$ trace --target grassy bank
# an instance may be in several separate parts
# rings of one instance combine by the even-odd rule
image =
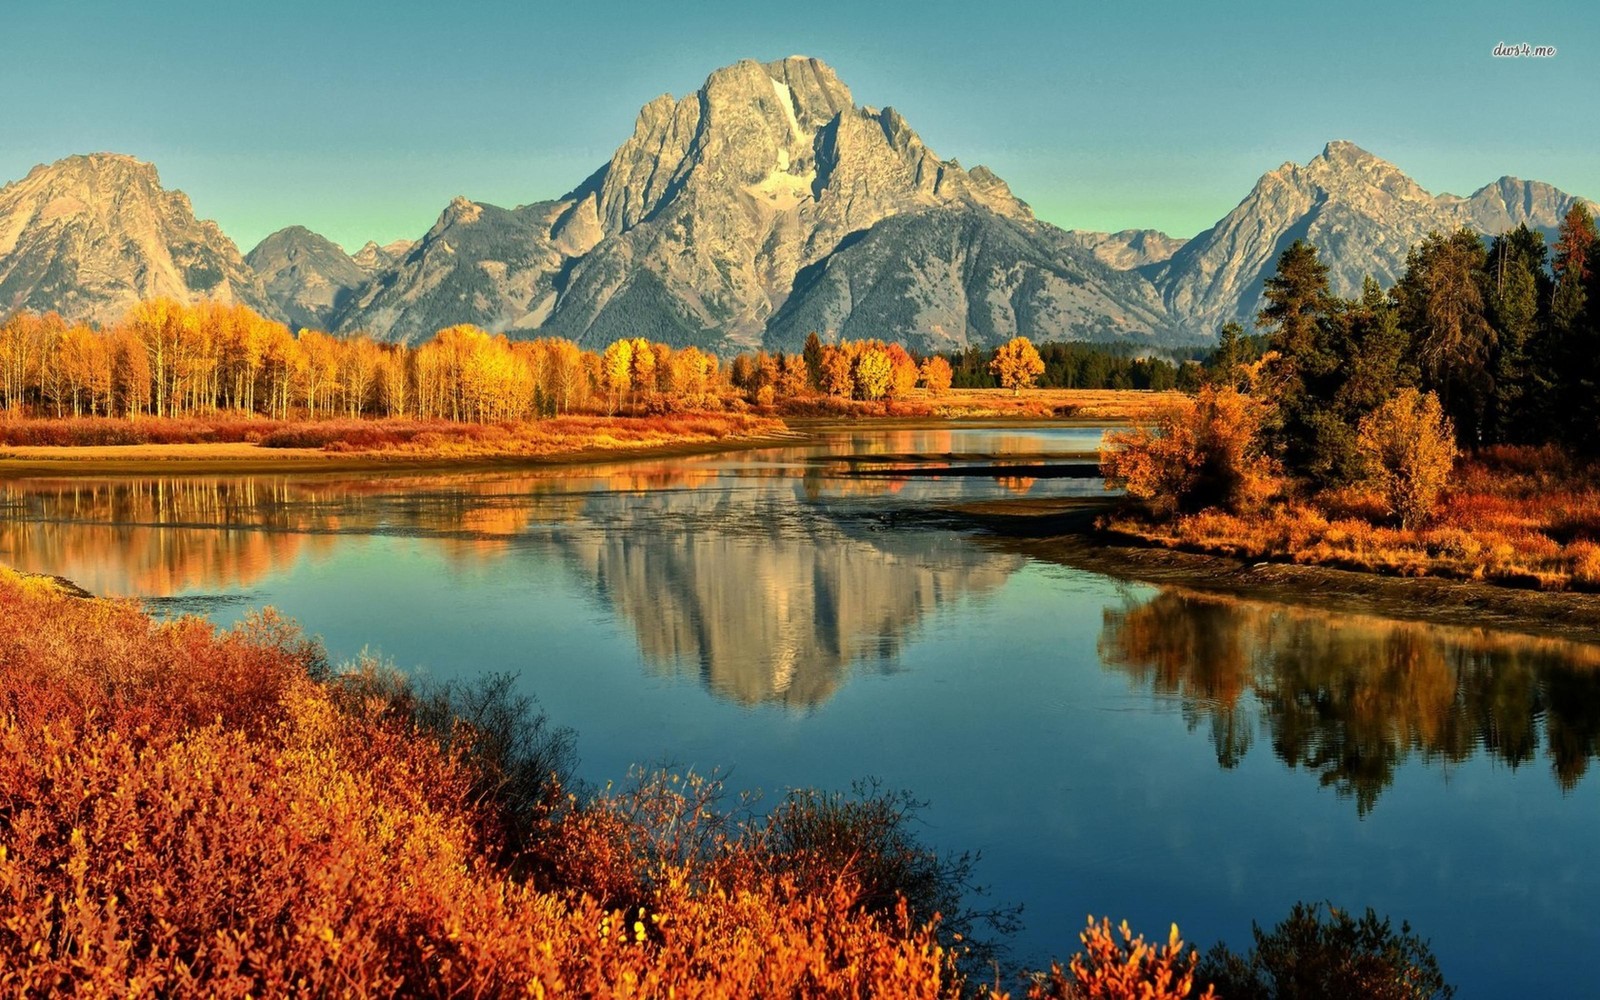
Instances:
[[[1417,578],[1426,577],[1481,581],[1503,586],[1548,591],[1600,591],[1600,491],[1590,469],[1552,448],[1486,448],[1461,462],[1431,518],[1411,528],[1393,524],[1379,497],[1354,489],[1328,492],[1244,515],[1211,510],[1161,521],[1127,511],[1106,518],[1105,527],[1123,538],[1176,549],[1256,561],[1267,560]]]
[[[530,422],[487,424],[389,419],[284,422],[259,419],[142,419],[134,421],[103,419],[31,420],[0,424],[0,475],[124,472],[317,470],[324,471],[443,468],[509,464],[569,462],[691,453],[739,442],[779,439],[790,433],[781,419],[757,414],[712,412],[646,416],[573,416]]]
[[[1002,389],[949,389],[935,394],[919,388],[902,398],[870,401],[823,396],[809,396],[779,401],[773,409],[784,417],[805,418],[927,420],[1041,420],[1062,419],[1122,423],[1146,419],[1183,398],[1178,393],[1137,390],[1104,390],[1032,388],[1014,392]]]
[[[940,524],[956,523],[980,530],[988,543],[1002,550],[1124,579],[1331,610],[1600,643],[1600,593],[1528,589],[1477,579],[1442,576],[1400,576],[1297,560],[1261,558],[1222,549],[1211,551],[1186,548],[1179,540],[1147,538],[1148,522],[1136,521],[1141,530],[1127,533],[1103,525],[1119,523],[1114,500],[1053,499],[1049,500],[1003,500],[963,505],[938,513]]]

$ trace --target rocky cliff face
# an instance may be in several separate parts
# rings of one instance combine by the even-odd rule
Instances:
[[[846,338],[884,337],[885,330],[917,351],[947,351],[972,345],[1001,343],[1019,334],[1038,339],[1111,340],[1165,331],[1169,322],[1158,294],[1140,274],[1111,270],[1061,231],[1027,218],[1005,217],[980,206],[954,209],[930,209],[885,219],[800,274],[792,294],[767,326],[766,345],[776,350],[797,350],[811,329]]]
[[[414,240],[398,240],[381,246],[374,241],[368,241],[350,258],[361,271],[369,277],[377,272],[393,266],[400,262],[416,244]]]
[[[496,332],[537,330],[549,317],[558,291],[556,283],[569,259],[587,248],[568,238],[575,224],[568,218],[574,207],[570,202],[546,202],[510,210],[457,198],[446,208],[432,228],[398,260],[375,271],[371,278],[354,291],[333,317],[333,326],[344,331],[364,330],[397,342],[415,342],[448,325],[468,323]]]
[[[1552,234],[1575,199],[1547,185],[1504,178],[1463,199],[1452,195],[1433,196],[1391,164],[1348,142],[1336,141],[1304,166],[1289,162],[1262,177],[1248,196],[1216,225],[1187,242],[1163,264],[1145,270],[1159,289],[1173,319],[1191,334],[1210,335],[1231,319],[1249,324],[1260,307],[1264,280],[1275,271],[1277,257],[1297,238],[1317,245],[1335,295],[1357,295],[1367,274],[1389,286],[1403,274],[1407,252],[1431,231],[1447,232],[1467,225],[1489,234],[1524,223]]]
[[[213,222],[197,220],[185,194],[162,188],[155,167],[131,157],[104,153],[70,157],[35,169],[24,178],[0,189],[0,315],[17,309],[56,310],[70,320],[102,323],[116,320],[136,301],[160,296],[190,301],[205,298],[242,302],[263,311],[273,311],[257,279],[234,245]]]

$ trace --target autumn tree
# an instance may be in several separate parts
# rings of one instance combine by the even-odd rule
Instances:
[[[910,395],[917,383],[919,376],[918,364],[910,353],[899,343],[889,343],[886,348],[889,357],[891,368],[890,384],[885,396],[894,399],[903,399]]]
[[[989,367],[990,372],[997,376],[1002,387],[1012,390],[1013,395],[1020,394],[1021,390],[1032,386],[1045,369],[1044,363],[1035,347],[1026,337],[1017,336],[997,349]]]
[[[935,354],[924,361],[920,369],[920,378],[923,386],[930,395],[939,396],[949,391],[952,381],[953,373],[950,363],[942,356]]]
[[[1453,431],[1437,396],[1408,387],[1361,421],[1358,433],[1360,451],[1368,466],[1368,482],[1384,499],[1390,511],[1398,517],[1403,527],[1413,527],[1429,517],[1449,479],[1456,455]]]
[[[1555,280],[1551,311],[1552,322],[1558,330],[1567,331],[1579,328],[1589,307],[1590,287],[1596,264],[1595,258],[1600,249],[1600,236],[1594,219],[1587,207],[1580,201],[1574,203],[1560,225],[1551,265]]]
[[[611,396],[611,409],[613,413],[623,397],[631,390],[633,374],[633,343],[627,340],[618,340],[609,345],[601,355],[601,370],[604,388]]]
[[[1128,496],[1145,502],[1158,517],[1219,507],[1241,514],[1259,508],[1278,488],[1279,468],[1267,451],[1264,429],[1272,414],[1269,404],[1229,387],[1204,386],[1192,403],[1166,409],[1151,426],[1108,434],[1102,454],[1102,472],[1107,489],[1123,489]]]
[[[126,322],[133,339],[144,349],[153,390],[149,397],[155,416],[171,415],[175,412],[173,396],[178,383],[182,352],[187,334],[194,325],[193,317],[183,304],[171,299],[159,298],[138,302],[132,309]]]
[[[854,388],[854,380],[851,355],[842,345],[824,345],[821,366],[821,389],[829,395],[840,398],[850,397]]]
[[[779,369],[777,393],[782,398],[798,398],[807,394],[810,390],[811,382],[806,362],[800,354],[786,354],[779,357]]]
[[[882,400],[889,392],[893,383],[893,363],[887,350],[878,344],[864,346],[857,356],[854,365],[854,379],[855,393],[858,398],[869,401]]]

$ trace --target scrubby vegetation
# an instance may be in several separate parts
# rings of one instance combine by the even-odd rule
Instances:
[[[1600,517],[1595,516],[1593,398],[1600,366],[1600,270],[1592,266],[1597,240],[1594,222],[1580,204],[1566,216],[1550,262],[1541,234],[1521,226],[1487,246],[1471,231],[1429,236],[1411,252],[1405,276],[1386,293],[1370,280],[1357,301],[1332,297],[1316,248],[1299,241],[1284,252],[1264,291],[1264,341],[1252,341],[1231,327],[1206,366],[1206,388],[1141,431],[1113,436],[1102,460],[1108,483],[1140,503],[1106,522],[1118,532],[1163,544],[1259,559],[1279,559],[1412,575],[1442,575],[1545,588],[1592,588],[1600,583]]]
[[[845,796],[796,791],[765,814],[726,802],[716,779],[642,770],[621,786],[588,793],[571,781],[572,737],[514,696],[509,680],[423,691],[376,663],[332,670],[318,647],[269,610],[226,632],[195,618],[156,622],[131,603],[84,598],[54,581],[0,571],[0,988],[13,995],[569,995],[1005,997],[1002,985],[967,976],[972,928],[987,916],[962,910],[970,862],[933,853],[908,832],[914,802],[869,786]],[[1080,955],[1023,985],[1028,997],[1175,998],[1192,996],[1199,956],[1175,938],[1160,948],[1091,920]]]
[[[1442,976],[1427,946],[1404,922],[1398,931],[1369,909],[1359,918],[1331,906],[1296,904],[1288,917],[1269,932],[1254,926],[1252,948],[1243,955],[1235,954],[1219,943],[1206,955],[1197,976],[1216,985],[1219,995],[1242,1000],[1449,1000],[1455,993]]]

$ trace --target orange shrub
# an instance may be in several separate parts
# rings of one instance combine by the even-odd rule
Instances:
[[[1399,517],[1402,526],[1410,527],[1431,516],[1450,475],[1456,456],[1454,433],[1436,395],[1406,388],[1363,418],[1358,428],[1357,451],[1367,466],[1372,487],[1384,496],[1390,510]]]
[[[1091,916],[1086,930],[1079,935],[1085,950],[1070,961],[1070,978],[1058,965],[1029,991],[1029,997],[1045,1000],[1188,1000],[1194,993],[1198,955],[1191,949],[1186,956],[1176,925],[1172,926],[1165,947],[1146,943],[1142,935],[1135,937],[1125,921],[1119,926],[1120,943],[1113,934],[1109,918],[1096,923]],[[1197,1000],[1215,1000],[1216,993],[1208,986]]]
[[[1203,387],[1191,405],[1165,410],[1153,426],[1108,434],[1101,459],[1107,489],[1124,489],[1130,497],[1146,502],[1159,516],[1217,506],[1238,512],[1258,508],[1278,487],[1278,469],[1263,447],[1261,430],[1269,411],[1265,404],[1230,387]]]
[[[664,996],[951,997],[970,995],[934,913],[921,913],[892,888],[904,863],[942,879],[930,852],[905,841],[896,799],[795,798],[766,825],[720,805],[717,782],[658,773],[587,801],[558,795],[537,799],[531,838],[513,838],[493,707],[445,719],[397,677],[369,670],[334,676],[317,646],[269,611],[230,631],[190,618],[158,623],[133,604],[78,597],[56,583],[0,570],[0,991],[8,995]],[[1088,935],[1091,952],[1071,966],[1093,996],[1167,996],[1106,992],[1104,984],[1171,986],[1176,947],[1108,960]]]

